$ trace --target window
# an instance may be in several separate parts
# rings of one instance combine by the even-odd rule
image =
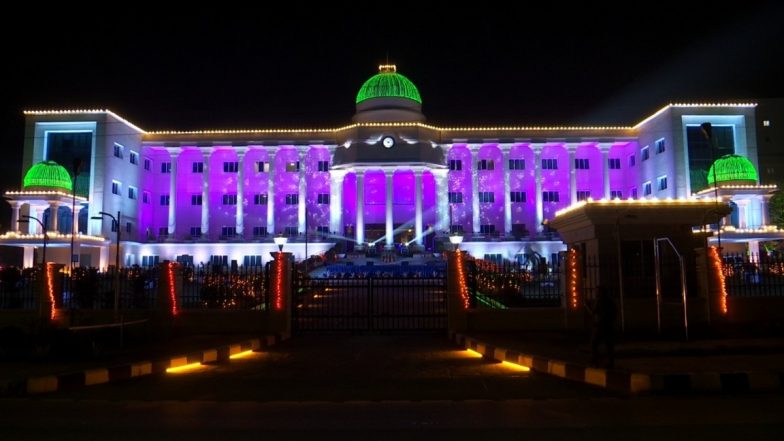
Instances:
[[[575,169],[588,169],[590,168],[589,163],[589,159],[585,158],[575,158]]]
[[[261,266],[262,264],[261,255],[245,255],[244,258],[243,262],[244,266]]]
[[[464,232],[463,225],[461,224],[454,224],[450,226],[450,234],[461,234],[461,236]]]
[[[620,158],[608,158],[608,165],[609,169],[620,169],[621,167],[621,162]]]
[[[132,231],[132,223],[130,222],[126,222],[126,229],[125,227],[126,233],[131,233]]]
[[[557,163],[557,159],[542,159],[541,162],[542,169],[557,169],[558,167]]]
[[[636,187],[633,187],[630,192],[632,200],[633,199],[637,199],[638,197],[638,192]]]
[[[159,238],[164,238],[168,237],[168,227],[164,227],[159,227],[159,231],[158,229],[159,234]]]
[[[666,149],[665,140],[663,137],[662,139],[660,139],[655,142],[656,154],[664,153]]]
[[[666,190],[667,188],[667,176],[665,175],[657,178],[657,190],[659,191]]]
[[[236,236],[236,227],[234,226],[226,226],[221,228],[221,237],[227,238],[231,238]]]
[[[329,172],[329,161],[318,161],[317,166],[317,170],[320,172]]]
[[[158,265],[159,261],[159,256],[142,256],[142,266],[145,267],[155,266]]]
[[[765,127],[769,127],[770,125],[770,120],[764,120],[763,122],[763,126]]]
[[[204,163],[202,162],[193,162],[192,165],[192,173],[203,173],[204,171]]]
[[[300,163],[301,162],[298,161],[294,162],[287,162],[286,165],[286,171],[289,172],[299,172],[300,170]]]
[[[322,193],[317,195],[317,204],[321,204],[328,205],[330,202],[330,194],[326,193]]]
[[[525,203],[526,201],[526,194],[525,192],[517,191],[512,191],[510,194],[510,198],[512,203]]]
[[[166,195],[161,195],[160,198],[160,205],[163,206],[168,206],[170,203],[170,197],[167,193]]]
[[[151,170],[151,160],[147,158],[144,158],[144,170],[149,171]]]
[[[448,195],[448,202],[451,203],[463,203],[463,194],[460,192],[449,192]]]
[[[477,160],[477,170],[494,170],[494,160],[481,159],[483,160]]]
[[[316,231],[320,234],[326,235],[330,234],[329,227],[330,226],[326,226],[322,225],[321,226],[317,226]]]
[[[649,159],[649,148],[650,147],[646,146],[641,149],[641,161],[645,161]]]
[[[210,258],[210,263],[213,265],[221,265],[225,266],[228,265],[228,256],[226,255],[212,255]]]
[[[150,193],[146,191],[144,191],[143,194],[142,202],[145,204],[149,204],[150,202]]]
[[[129,186],[128,189],[128,198],[133,200],[137,199],[138,189],[132,186]]]
[[[265,226],[255,226],[257,227],[253,227],[253,236],[256,237],[266,237],[267,235],[267,227]]]
[[[112,184],[112,193],[116,195],[120,195],[121,183],[118,181],[114,181],[113,179]]]
[[[591,196],[591,192],[589,191],[582,191],[578,190],[576,193],[576,197],[577,201],[584,201],[588,200]]]
[[[288,236],[295,236],[299,234],[298,227],[288,226],[284,228],[284,234]]]
[[[235,194],[224,194],[222,197],[222,201],[223,205],[236,205],[237,203],[237,195]]]
[[[637,155],[633,154],[629,156],[629,160],[628,162],[630,167],[634,167],[636,164],[636,156]]]
[[[269,163],[265,163],[264,161],[256,161],[255,164],[255,171],[258,173],[269,172]]]
[[[458,171],[462,170],[462,160],[449,160],[449,170],[452,171]]]
[[[525,170],[525,160],[523,159],[510,159],[509,162],[509,170]]]
[[[255,194],[254,197],[254,205],[267,205],[268,203],[268,196],[265,192],[264,194]]]
[[[134,165],[138,165],[139,161],[139,155],[137,152],[131,151],[130,150],[130,155],[129,157],[130,163]]]
[[[652,188],[651,181],[647,181],[643,183],[643,192],[644,196],[648,196],[651,195],[652,191]]]
[[[559,192],[555,191],[543,191],[542,196],[543,203],[544,202],[548,202],[555,203],[559,202]]]
[[[203,202],[203,195],[201,194],[195,194],[191,196],[191,205],[196,206],[201,206]]]
[[[493,262],[497,264],[501,264],[503,263],[503,259],[502,254],[498,253],[494,253],[496,254],[484,254],[483,259],[489,261]]]
[[[611,190],[610,195],[610,199],[614,200],[615,199],[621,199],[623,198],[621,190]]]
[[[483,224],[485,225],[480,225],[480,233],[483,234],[487,235],[494,234],[495,232],[495,225],[493,224]]]
[[[238,162],[224,162],[223,165],[223,169],[224,173],[237,173],[239,168],[238,166]]]
[[[191,227],[190,230],[190,236],[193,238],[198,238],[202,236],[201,227],[199,226],[195,227]]]
[[[118,224],[113,219],[111,222],[111,232],[117,232]]]
[[[494,192],[479,192],[479,202],[482,203],[494,203]]]
[[[288,205],[298,205],[299,201],[298,196],[299,195],[295,193],[293,194],[288,194],[286,195],[285,204]]]
[[[114,144],[114,153],[113,151],[114,157],[121,159],[123,159],[123,146],[118,144]]]
[[[161,163],[161,173],[166,174],[171,173],[171,162],[165,162]]]

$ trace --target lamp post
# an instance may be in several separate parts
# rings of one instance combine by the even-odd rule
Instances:
[[[711,155],[711,166],[712,170],[715,199],[717,206],[719,205],[719,194],[718,183],[716,177],[716,170],[715,163],[716,159],[714,138],[712,136],[712,126],[710,122],[705,122],[700,125],[703,136],[705,137],[709,144]],[[717,244],[719,253],[721,253],[721,217],[717,221]]]
[[[115,319],[118,319],[119,309],[119,279],[120,257],[121,228],[120,225],[121,213],[119,210],[116,217],[109,213],[103,211],[98,213],[101,216],[94,216],[90,219],[99,220],[103,220],[103,217],[109,217],[116,227],[116,248],[115,265],[114,288],[114,307]]]
[[[459,251],[459,246],[462,242],[463,240],[463,236],[460,232],[456,232],[452,234],[451,234],[449,238],[451,244],[453,244],[455,248],[455,252]]]
[[[75,227],[77,216],[77,212],[75,203],[76,191],[76,181],[80,171],[81,163],[80,159],[76,158],[73,162],[72,192],[72,216],[70,252],[70,273],[73,274],[74,266],[74,257],[75,237],[77,233]]]
[[[46,265],[46,250],[48,239],[48,234],[47,229],[43,222],[38,218],[33,216],[25,215],[21,215],[22,219],[21,219],[16,222],[21,223],[29,223],[30,220],[34,220],[41,226],[43,234],[43,242],[42,259],[42,263]]]
[[[279,236],[274,237],[273,241],[278,247],[280,252],[282,253],[283,248],[286,243],[287,243],[288,239],[287,237],[282,235],[277,235]]]

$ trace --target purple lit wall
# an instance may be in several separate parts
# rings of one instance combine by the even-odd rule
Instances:
[[[629,197],[628,189],[626,188],[624,174],[628,166],[628,159],[626,153],[626,143],[616,143],[611,146],[608,155],[608,159],[619,159],[621,169],[610,169],[608,164],[608,169],[610,185],[610,191],[622,191],[622,200]]]
[[[323,146],[313,146],[309,150],[306,156],[305,164],[307,192],[307,202],[308,230],[311,232],[317,231],[318,226],[329,227],[330,221],[330,204],[318,204],[318,195],[323,194],[330,195],[330,177],[328,171],[318,171],[318,161],[330,161],[330,157],[329,150]]]
[[[149,238],[153,240],[159,237],[159,230],[168,227],[168,206],[160,206],[160,196],[169,194],[170,184],[170,174],[161,173],[161,164],[170,161],[169,153],[163,147],[146,147],[142,150],[140,159],[142,170],[142,177],[139,197],[141,218],[138,232],[140,241]],[[144,159],[150,159],[150,170],[144,169]],[[148,202],[144,203],[144,191],[149,194]]]
[[[632,189],[637,188],[638,184],[640,181],[640,172],[641,170],[639,153],[639,144],[636,142],[628,142],[624,148],[624,158],[621,162],[623,172],[624,194],[625,198],[632,198]],[[631,166],[629,162],[629,156],[635,156],[635,165]],[[639,190],[638,191],[638,195],[640,195]]]
[[[589,167],[586,169],[577,169],[575,164],[570,164],[566,161],[562,166],[559,160],[559,169],[562,167],[569,169],[569,167],[575,167],[576,191],[589,191],[591,198],[598,200],[604,198],[604,188],[603,171],[604,167],[602,154],[596,143],[584,143],[579,145],[576,149],[574,159],[587,159]],[[566,198],[570,198],[570,192]]]
[[[535,161],[534,154],[529,145],[525,144],[517,144],[512,146],[509,157],[512,160],[516,159],[524,161],[525,167],[523,170],[509,170],[510,191],[523,192],[526,194],[526,202],[522,203],[511,202],[511,208],[512,214],[511,216],[512,224],[525,224],[527,230],[530,234],[536,231],[536,193],[535,170]]]
[[[570,205],[570,195],[569,191],[570,181],[570,174],[569,155],[563,144],[546,144],[542,150],[541,157],[542,161],[549,159],[553,159],[557,160],[557,169],[546,169],[542,168],[541,172],[543,192],[550,191],[558,192],[559,196],[559,202],[543,202],[543,219],[550,219],[554,217],[556,212],[562,208]]]
[[[356,225],[356,173],[348,173],[344,178],[342,196],[342,204],[343,212],[342,219],[341,234],[345,234],[349,240],[355,240],[354,229]],[[344,226],[350,226],[349,230]]]
[[[299,152],[292,146],[280,148],[275,156],[275,185],[274,189],[275,197],[275,203],[274,207],[275,217],[275,226],[276,232],[285,232],[286,227],[298,228],[298,204],[286,204],[286,195],[299,195],[299,179],[300,173],[296,171],[286,171],[287,163],[296,163],[299,159]]]
[[[503,234],[504,230],[504,173],[503,154],[496,144],[489,144],[481,147],[477,155],[477,161],[483,160],[492,161],[494,165],[492,170],[477,170],[478,174],[478,184],[477,188],[479,192],[488,192],[493,193],[493,198],[494,202],[489,203],[480,201],[479,207],[480,211],[480,225],[494,225],[497,233]]]
[[[176,237],[181,239],[190,237],[190,231],[191,227],[201,227],[201,205],[193,205],[192,196],[202,196],[203,173],[193,173],[193,163],[203,162],[203,156],[199,150],[195,148],[184,148],[177,159],[176,190],[176,210],[175,217],[177,224],[175,232]]]
[[[256,204],[256,195],[264,195],[268,194],[269,174],[262,170],[258,171],[257,162],[269,163],[269,156],[263,148],[259,147],[250,147],[245,154],[243,168],[243,210],[244,222],[243,237],[247,239],[254,239],[254,227],[267,227],[267,205],[263,204]]]
[[[448,173],[448,184],[449,192],[459,192],[463,194],[463,203],[455,203],[449,204],[452,218],[452,224],[458,225],[462,225],[465,232],[470,233],[472,229],[472,175],[474,167],[472,163],[471,153],[465,144],[459,145],[455,144],[449,151],[447,155],[448,160],[457,160],[462,161],[462,170],[450,170]],[[440,195],[440,197],[446,197],[449,195]]]
[[[393,206],[394,226],[405,225],[413,230],[415,225],[415,176],[413,172],[409,170],[399,170],[394,174],[393,193]]]
[[[214,150],[210,157],[209,178],[209,218],[210,222],[209,235],[212,240],[221,237],[223,227],[236,227],[236,219],[237,205],[223,205],[223,195],[237,195],[237,173],[224,171],[224,163],[238,162],[238,158],[235,151],[230,147],[225,147]]]
[[[369,224],[385,224],[385,219],[386,184],[385,177],[385,173],[380,170],[367,170],[364,174],[364,222],[366,226]],[[368,237],[366,233],[366,240],[370,241],[378,238],[375,237]]]
[[[423,225],[422,230],[425,235],[428,234],[428,228],[435,228],[436,220],[436,203],[435,178],[433,174],[429,172],[424,172],[422,177],[423,193]]]

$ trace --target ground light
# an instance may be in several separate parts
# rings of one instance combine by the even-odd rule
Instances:
[[[197,362],[175,367],[171,367],[166,369],[166,373],[175,374],[182,374],[195,372],[204,370],[209,367],[199,362]]]
[[[507,361],[502,361],[501,364],[506,367],[520,372],[528,372],[531,370],[530,367],[525,366]]]

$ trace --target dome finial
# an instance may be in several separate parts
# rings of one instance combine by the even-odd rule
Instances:
[[[396,73],[396,65],[394,64],[382,64],[378,66],[380,74],[381,73]]]

